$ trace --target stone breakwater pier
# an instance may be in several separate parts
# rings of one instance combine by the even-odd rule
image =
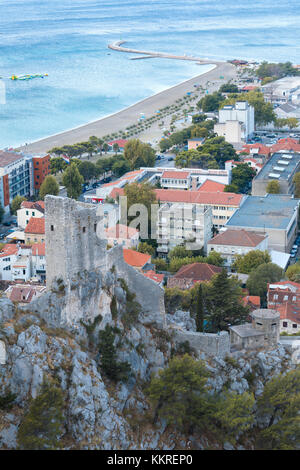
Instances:
[[[118,41],[108,45],[108,48],[115,51],[128,53],[132,53],[144,55],[148,58],[163,58],[179,60],[183,60],[192,61],[196,62],[200,64],[211,64],[220,65],[225,63],[221,61],[216,61],[211,59],[205,58],[200,58],[191,56],[183,55],[175,55],[167,53],[160,52],[146,51],[130,48],[122,46],[127,42],[125,41]],[[142,57],[138,57],[137,59],[142,59]]]

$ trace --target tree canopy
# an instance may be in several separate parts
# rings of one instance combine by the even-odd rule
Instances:
[[[50,195],[55,195],[55,196],[59,194],[59,186],[55,178],[51,175],[47,175],[42,184],[39,191],[39,196],[41,200],[44,200],[45,196],[49,194]]]
[[[10,209],[12,214],[16,215],[18,210],[20,209],[22,202],[27,200],[26,197],[18,195],[12,200],[12,201]]]
[[[235,260],[231,266],[234,271],[241,273],[248,274],[262,264],[271,263],[271,258],[267,250],[263,251],[259,250],[250,250],[247,254],[243,255],[236,255]]]
[[[155,163],[155,152],[149,144],[146,144],[137,139],[131,139],[125,144],[124,151],[124,157],[130,165],[131,169],[139,168],[143,166],[148,167],[153,167]]]
[[[68,167],[63,174],[62,181],[67,190],[67,196],[74,199],[78,199],[78,198],[82,192],[82,185],[84,181],[83,177],[80,173],[75,163],[71,163]]]
[[[253,90],[246,93],[230,94],[226,100],[221,103],[221,107],[224,107],[225,105],[234,104],[238,101],[247,101],[250,105],[254,107],[255,115],[255,123],[258,125],[265,125],[272,122],[276,122],[276,115],[273,108],[272,104],[265,102],[263,93],[257,90]]]
[[[264,304],[266,300],[267,286],[268,283],[276,282],[282,279],[284,274],[281,268],[275,264],[268,262],[270,263],[261,264],[255,269],[250,272],[249,277],[247,281],[246,286],[249,291],[250,295],[255,295],[260,296],[262,303]]]
[[[279,194],[280,192],[280,183],[276,180],[272,180],[270,181],[269,181],[266,188],[266,192],[270,194]]]

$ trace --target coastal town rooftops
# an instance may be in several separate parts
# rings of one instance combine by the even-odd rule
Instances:
[[[255,177],[256,180],[270,180],[276,178],[271,175],[278,175],[276,179],[281,180],[288,180],[292,177],[299,166],[300,162],[300,155],[296,153],[287,153],[287,154],[276,152],[271,157],[265,164],[260,171]],[[299,147],[300,150],[300,144]]]
[[[36,234],[45,234],[45,220],[46,219],[42,218],[31,217],[24,231],[25,233]]]
[[[5,244],[0,252],[0,258],[5,258],[5,257],[13,255],[18,253],[18,245],[14,244]]]
[[[290,138],[284,138],[279,140],[277,140],[279,141],[275,144],[271,146],[271,153],[274,153],[279,152],[285,150],[289,151],[298,152],[300,153],[300,145],[298,140]]]
[[[44,201],[38,201],[34,202],[28,201],[23,201],[21,204],[21,208],[31,209],[35,209],[40,211],[40,212],[44,213],[45,209],[45,205]]]
[[[190,176],[190,172],[186,171],[164,171],[161,177],[163,178],[176,179],[186,179]]]
[[[12,151],[4,151],[0,150],[0,167],[4,167],[24,158],[24,156],[23,154]]]
[[[206,179],[206,180],[201,186],[198,190],[198,192],[218,192],[216,191],[224,192],[225,186],[224,184],[208,179]]]
[[[32,255],[35,256],[45,256],[45,243],[34,243],[32,246]]]
[[[233,207],[239,207],[242,201],[244,196],[241,194],[217,191],[218,192],[194,191],[188,191],[177,189],[155,189],[156,197],[158,201],[165,203],[169,202],[190,203],[208,205],[228,206]],[[111,191],[110,196],[111,198],[115,199],[119,196],[124,196],[124,188],[115,188]]]
[[[245,144],[242,148],[241,152],[246,152],[250,154],[257,154],[264,155],[268,156],[270,154],[271,148],[263,144],[259,143],[255,143],[253,144]]]
[[[119,147],[120,148],[124,148],[126,144],[129,141],[125,139],[119,139],[117,140],[116,140],[108,142],[108,145],[111,146],[115,145],[116,143]]]
[[[286,229],[289,225],[292,218],[299,204],[300,200],[287,195],[275,194],[268,194],[263,197],[257,196],[248,196],[240,207],[231,217],[226,224],[226,228],[234,227],[253,228],[264,229],[268,228],[279,229]]]
[[[268,235],[258,234],[252,231],[240,230],[231,230],[229,229],[225,231],[218,234],[207,243],[210,245],[223,245],[238,246],[255,247],[261,243]]]
[[[154,281],[159,284],[161,284],[163,282],[164,276],[163,274],[159,274],[152,270],[146,271],[148,272],[143,273],[145,277],[146,277]]]
[[[185,266],[182,266],[179,270],[173,277],[173,279],[182,279],[186,278],[191,279],[195,282],[200,281],[207,281],[211,279],[213,275],[221,272],[222,268],[217,266],[206,263],[193,263]]]

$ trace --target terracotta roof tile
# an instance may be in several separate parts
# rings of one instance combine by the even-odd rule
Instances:
[[[132,266],[137,267],[142,267],[146,264],[151,261],[151,257],[150,255],[141,253],[134,250],[124,248],[123,251],[124,259],[126,263]]]
[[[168,279],[168,287],[177,287],[185,289],[193,286],[197,282],[203,282],[210,281],[213,275],[220,273],[222,270],[222,268],[217,266],[211,265],[207,263],[194,263],[188,265],[182,266],[179,270],[175,275]]]
[[[163,281],[164,277],[164,275],[162,274],[155,273],[155,271],[151,270],[144,273],[143,273],[145,277],[149,278],[158,283],[159,284]]]
[[[225,185],[221,183],[213,181],[213,180],[206,179],[206,180],[201,186],[198,190],[198,192],[216,192],[218,191],[223,192],[225,187]]]
[[[178,179],[186,179],[189,177],[190,173],[191,172],[185,171],[172,171],[167,170],[165,171],[164,171],[161,177],[161,178]]]
[[[254,232],[243,230],[233,230],[227,229],[227,230],[218,234],[207,243],[210,245],[221,245],[240,246],[255,247],[265,239],[267,235],[258,234]]]
[[[25,233],[34,234],[45,234],[45,220],[46,219],[42,218],[31,217],[25,229]]]
[[[34,243],[32,246],[32,255],[35,256],[45,256],[45,243]]]
[[[2,258],[13,255],[18,253],[18,245],[16,244],[5,244],[0,253],[0,258]]]

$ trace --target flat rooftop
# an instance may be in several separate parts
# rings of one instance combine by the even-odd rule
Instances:
[[[227,228],[233,227],[254,228],[263,229],[268,228],[281,229],[285,229],[287,228],[294,213],[298,206],[300,199],[295,199],[289,195],[273,194],[268,194],[264,197],[258,196],[248,196],[242,205],[232,216],[226,223]]]
[[[268,180],[289,181],[293,176],[300,164],[300,153],[290,153],[287,151],[284,152],[278,152],[273,154],[271,158],[267,161],[260,171],[255,177],[255,181],[264,180]]]
[[[0,167],[6,167],[6,166],[24,158],[24,155],[22,154],[11,151],[1,151],[0,149]]]

